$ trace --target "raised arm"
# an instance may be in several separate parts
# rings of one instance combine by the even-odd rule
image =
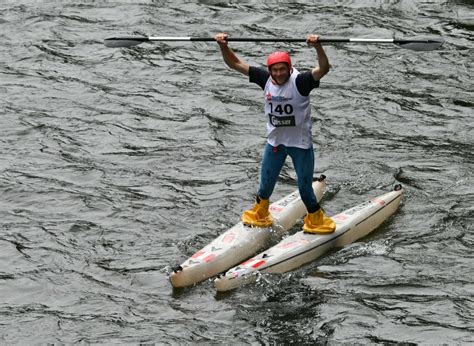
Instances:
[[[245,75],[249,76],[249,65],[239,59],[228,45],[227,39],[228,35],[224,33],[222,33],[215,35],[215,39],[219,45],[224,61],[226,65],[235,70]]]
[[[309,35],[307,38],[307,44],[315,48],[317,53],[317,59],[318,63],[316,67],[312,69],[312,75],[315,80],[319,80],[325,75],[329,72],[330,66],[328,59],[324,50],[319,40],[319,35]]]

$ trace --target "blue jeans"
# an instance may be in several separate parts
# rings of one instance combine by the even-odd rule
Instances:
[[[288,155],[291,157],[297,176],[298,187],[300,195],[309,213],[317,211],[320,207],[318,203],[312,186],[314,165],[314,155],[313,148],[305,149],[294,147],[289,147],[282,145],[274,147],[267,143],[264,150],[261,167],[260,185],[258,192],[258,196],[263,199],[269,199],[272,194],[281,170]]]

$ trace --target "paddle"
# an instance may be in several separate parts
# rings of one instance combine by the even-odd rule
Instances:
[[[439,49],[444,42],[444,40],[440,38],[424,38],[402,39],[375,39],[353,38],[320,38],[320,42],[325,43],[366,43],[370,44],[379,43],[393,43],[403,48],[418,51],[429,51]],[[138,45],[144,42],[161,41],[190,41],[211,42],[216,40],[210,37],[147,37],[135,36],[133,37],[116,37],[106,38],[104,41],[105,46],[110,47],[130,47]],[[226,41],[233,42],[306,42],[306,38],[247,38],[229,37]]]

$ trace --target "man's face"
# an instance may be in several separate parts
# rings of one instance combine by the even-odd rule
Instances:
[[[283,84],[288,80],[290,76],[290,72],[289,68],[287,64],[283,62],[279,63],[277,63],[272,65],[270,68],[270,73],[272,78],[278,85],[282,85]]]

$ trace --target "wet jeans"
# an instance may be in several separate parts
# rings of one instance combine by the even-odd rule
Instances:
[[[267,143],[264,150],[261,168],[260,184],[258,192],[258,196],[263,199],[268,199],[272,194],[280,172],[288,155],[291,157],[296,172],[299,192],[308,212],[312,212],[316,211],[320,208],[318,203],[312,186],[314,165],[314,155],[313,148],[305,149],[294,147],[288,147],[281,145],[274,147]]]

